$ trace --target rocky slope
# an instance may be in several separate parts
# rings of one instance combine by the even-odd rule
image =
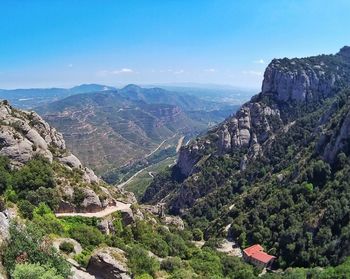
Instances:
[[[114,190],[108,189],[94,173],[91,169],[84,167],[78,158],[68,151],[62,135],[53,128],[36,113],[16,109],[9,105],[7,101],[0,102],[0,155],[9,159],[10,163],[13,168],[20,168],[39,156],[46,159],[52,164],[56,176],[55,180],[61,196],[61,201],[58,212],[71,211],[98,211],[113,203],[114,198],[122,195]],[[73,198],[75,191],[82,191],[83,198],[80,204],[74,204]],[[72,176],[76,176],[75,180]]]

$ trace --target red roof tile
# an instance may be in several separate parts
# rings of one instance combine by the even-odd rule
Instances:
[[[258,252],[256,253],[251,256],[252,258],[257,260],[266,264],[270,262],[271,260],[275,258],[275,257],[268,254],[264,252]]]
[[[264,251],[263,250],[262,246],[258,245],[260,244],[256,244],[254,245],[249,247],[243,250],[245,254],[249,257],[258,252]]]
[[[268,254],[262,251],[264,250],[263,247],[258,244],[251,246],[243,250],[246,256],[250,257],[253,259],[257,260],[266,264],[270,262],[271,260],[275,258],[275,257]]]

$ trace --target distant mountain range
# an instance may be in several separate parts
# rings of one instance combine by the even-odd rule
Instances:
[[[83,162],[101,174],[108,170],[119,167],[131,161],[138,160],[157,149],[161,144],[168,145],[171,138],[174,145],[179,137],[185,136],[189,138],[198,134],[213,125],[220,122],[234,112],[237,107],[223,103],[212,102],[195,97],[188,94],[169,91],[159,88],[144,88],[134,85],[129,85],[119,90],[104,90],[105,88],[97,86],[98,92],[73,95],[38,107],[34,109],[39,113],[52,125],[64,134],[68,147],[80,156]],[[86,90],[92,86],[81,86],[69,91]]]
[[[5,99],[9,101],[13,105],[20,108],[30,109],[34,107],[52,102],[75,94],[92,92],[96,92],[115,89],[115,88],[109,86],[94,84],[84,84],[67,89],[63,88],[42,88],[20,89],[12,89],[10,90],[0,89],[0,99]]]

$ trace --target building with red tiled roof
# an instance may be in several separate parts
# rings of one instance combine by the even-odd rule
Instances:
[[[276,257],[275,257],[264,252],[264,250],[262,246],[258,244],[251,246],[243,250],[243,256],[246,261],[251,263],[258,267],[263,268],[270,267],[272,264]]]

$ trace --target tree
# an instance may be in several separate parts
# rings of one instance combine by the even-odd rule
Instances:
[[[34,264],[30,264],[26,263],[24,264],[18,264],[16,265],[14,270],[11,275],[13,279],[64,279],[64,277],[58,273],[56,269],[46,265]]]
[[[130,266],[133,273],[137,275],[141,275],[145,273],[153,275],[158,271],[160,267],[159,263],[156,259],[149,257],[147,251],[142,248],[142,247],[134,245],[133,247],[129,249],[128,254],[128,258],[129,266]]]
[[[55,185],[53,172],[52,168],[50,164],[45,158],[38,157],[30,161],[14,174],[13,179],[13,183],[15,188],[21,191],[26,190],[36,190],[41,187],[49,188],[53,188]]]
[[[8,245],[3,257],[3,262],[6,269],[11,275],[14,271],[18,262],[21,261],[31,264],[36,264],[48,266],[56,270],[58,274],[65,278],[70,275],[70,266],[57,252],[51,245],[44,242],[43,239],[44,233],[41,228],[29,221],[25,226],[15,223],[11,223],[10,228],[10,237]],[[24,267],[25,272],[26,271],[31,269]],[[20,278],[33,278],[31,277],[17,277]],[[23,268],[19,267],[21,272]]]
[[[196,241],[202,241],[203,239],[203,232],[198,228],[197,228],[193,230],[193,239]]]
[[[64,252],[68,254],[69,254],[75,251],[74,249],[74,245],[71,242],[65,241],[63,242],[59,245],[59,249]]]

